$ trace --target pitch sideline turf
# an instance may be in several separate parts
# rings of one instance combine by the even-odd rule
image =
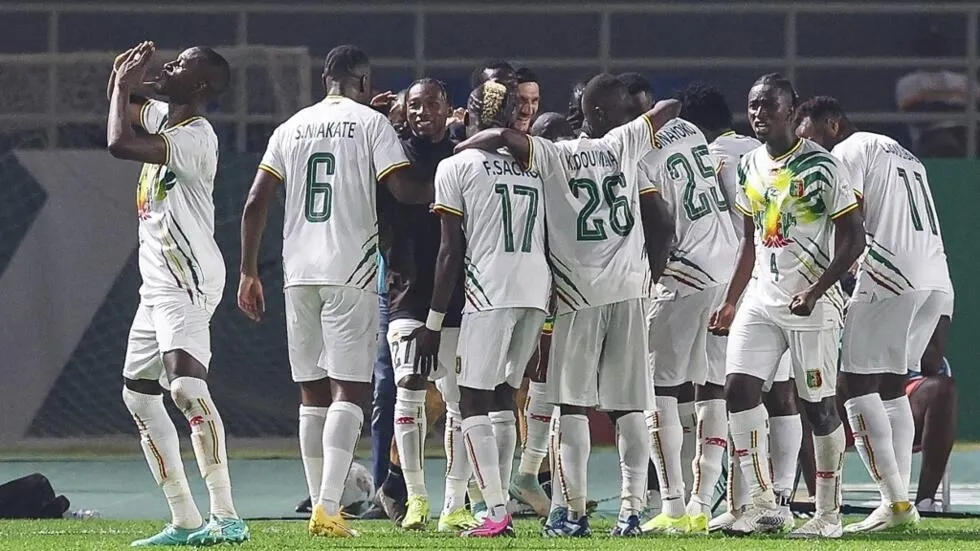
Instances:
[[[517,539],[464,540],[448,534],[437,534],[434,521],[429,532],[407,533],[396,529],[387,521],[362,521],[354,524],[363,533],[360,538],[347,540],[313,539],[306,534],[306,523],[298,521],[254,521],[249,523],[253,539],[242,547],[243,551],[274,551],[297,549],[366,549],[387,550],[410,549],[480,549],[563,550],[588,549],[592,551],[622,550],[716,550],[723,547],[726,551],[800,549],[859,549],[863,551],[924,549],[963,550],[980,548],[980,520],[946,520],[930,519],[923,522],[915,532],[885,533],[872,536],[849,537],[831,542],[802,542],[773,537],[759,538],[725,538],[721,536],[647,537],[636,539],[614,539],[605,535],[610,527],[609,521],[598,520],[593,525],[595,536],[589,539],[561,540],[544,539],[538,535],[539,523],[531,520],[520,521],[517,526],[519,534]],[[0,550],[35,551],[103,551],[128,548],[130,541],[155,533],[163,524],[151,521],[52,520],[48,521],[0,521]]]

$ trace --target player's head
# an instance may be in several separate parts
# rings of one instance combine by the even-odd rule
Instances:
[[[388,120],[402,139],[406,138],[410,133],[407,121],[407,115],[406,98],[408,93],[408,89],[403,89],[396,94],[394,100],[391,105],[388,112]]]
[[[340,94],[360,103],[367,104],[371,98],[371,74],[370,61],[366,53],[358,47],[351,45],[341,45],[332,49],[325,57],[323,75],[322,75],[324,87],[328,94]]]
[[[799,102],[799,98],[791,82],[780,74],[776,73],[771,73],[759,77],[750,89],[748,96],[748,119],[757,137],[762,141],[766,141],[770,138],[779,138],[791,141],[795,138],[795,110]]]
[[[511,87],[516,87],[517,83],[517,77],[516,72],[513,66],[505,60],[496,59],[489,61],[482,67],[475,70],[471,76],[471,87],[475,88],[484,82],[493,79]]]
[[[836,98],[828,96],[816,96],[805,101],[798,107],[796,119],[797,123],[796,130],[798,136],[814,141],[829,150],[853,132],[852,125]]]
[[[472,135],[477,131],[489,128],[507,128],[513,125],[516,114],[516,95],[513,89],[495,80],[487,80],[475,88],[469,96],[467,104],[466,123],[468,135]]]
[[[528,68],[521,68],[516,71],[517,87],[517,116],[515,124],[515,129],[524,132],[528,132],[535,117],[539,111],[540,103],[540,89],[537,75]]]
[[[574,134],[570,124],[564,115],[554,112],[545,112],[538,116],[530,128],[530,135],[538,137],[542,137],[551,141],[561,141],[574,138]]]
[[[705,133],[720,133],[733,129],[733,115],[722,93],[716,88],[701,82],[695,82],[690,84],[680,92],[678,97],[682,105],[680,116],[684,119],[696,125]]]
[[[433,78],[424,78],[414,82],[408,89],[406,99],[407,122],[414,135],[427,140],[438,141],[445,136],[446,122],[451,110],[449,102],[448,93],[443,83]]]
[[[169,101],[179,104],[205,103],[218,97],[227,89],[230,79],[230,68],[226,59],[209,47],[198,46],[182,51],[176,59],[164,64],[160,73],[152,85],[156,92],[167,97]]]
[[[634,103],[634,111],[638,115],[648,111],[654,106],[655,99],[651,83],[645,77],[638,73],[634,72],[621,73],[617,78],[626,85],[628,92]]]
[[[585,121],[589,127],[591,136],[596,138],[604,136],[608,131],[629,121],[634,116],[632,99],[629,95],[626,85],[610,73],[602,73],[592,78],[585,87],[582,98],[582,105]]]

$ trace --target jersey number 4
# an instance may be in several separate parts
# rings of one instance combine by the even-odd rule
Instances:
[[[521,243],[520,252],[527,253],[531,252],[533,240],[533,232],[537,215],[539,199],[539,194],[536,188],[520,185],[513,185],[513,196],[524,196],[529,203],[523,226],[523,234]],[[503,184],[496,184],[494,188],[496,194],[500,195],[504,243],[504,252],[515,252],[515,243],[513,223],[513,212],[510,186]]]
[[[334,155],[330,153],[315,153],[307,160],[307,167],[305,188],[304,214],[307,221],[313,223],[325,222],[330,218],[332,211],[332,185],[331,181],[335,171],[336,164]]]
[[[709,156],[709,152],[706,146],[700,145],[691,149],[691,153],[698,171],[703,179],[712,185],[709,191],[696,193],[697,178],[691,163],[683,153],[673,153],[666,161],[669,176],[676,181],[684,181],[683,205],[686,216],[691,221],[695,221],[709,214],[712,210],[711,205],[715,204],[719,212],[725,212],[729,210],[729,206],[724,196],[718,190],[715,171],[710,164],[705,162],[705,158]],[[711,198],[707,197],[710,192]]]
[[[611,230],[617,235],[624,237],[630,233],[635,223],[635,219],[630,207],[629,198],[624,195],[615,195],[616,187],[625,187],[626,183],[622,172],[603,178],[601,199],[597,183],[590,179],[573,179],[569,181],[569,189],[577,199],[582,191],[586,194],[586,203],[582,208],[577,218],[577,224],[576,237],[577,241],[601,241],[608,238],[605,229],[606,221],[598,216],[593,216],[603,202],[610,209],[608,224]]]
[[[924,228],[917,204],[916,195],[907,171],[902,168],[897,168],[898,174],[904,185],[907,192],[913,227],[917,231],[923,231]],[[921,174],[917,172],[913,172],[912,174],[918,188],[921,192],[921,198],[925,208],[931,232],[934,235],[938,235],[938,228],[935,214],[930,197],[923,178]]]

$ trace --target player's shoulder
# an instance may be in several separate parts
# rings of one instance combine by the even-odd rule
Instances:
[[[713,154],[726,156],[739,157],[754,149],[759,147],[763,144],[755,138],[749,136],[738,134],[732,131],[717,137],[708,144],[710,150]]]

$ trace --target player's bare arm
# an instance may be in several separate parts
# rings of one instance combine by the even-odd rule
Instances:
[[[654,283],[658,282],[666,267],[670,250],[671,241],[675,230],[675,224],[669,208],[660,193],[655,191],[640,194],[639,205],[644,234],[646,251],[652,279]]]
[[[140,113],[144,105],[148,102],[147,98],[137,93],[131,93],[129,97],[129,104],[128,109],[130,113],[130,119],[133,123],[142,127],[143,123],[140,117]],[[120,54],[115,58],[109,78],[107,82],[106,95],[107,100],[111,100],[117,72],[123,62],[133,49],[132,48]]]
[[[739,248],[734,272],[729,282],[724,303],[711,315],[708,328],[711,333],[720,336],[726,336],[734,318],[737,304],[751,279],[755,261],[755,225],[751,216],[745,215],[743,219],[743,236]]]
[[[266,226],[268,209],[274,197],[276,189],[282,181],[269,171],[260,168],[257,172],[245,203],[241,225],[241,248],[240,281],[237,298],[239,309],[248,317],[254,321],[259,321],[264,310],[264,298],[262,286],[258,273],[258,256],[262,235]]]
[[[418,177],[409,165],[395,169],[384,175],[380,183],[386,187],[399,202],[407,204],[428,204],[434,201],[434,189],[432,181],[424,181]]]
[[[526,134],[510,128],[490,128],[478,132],[466,140],[457,145],[455,149],[456,153],[468,149],[476,149],[493,152],[505,147],[516,160],[526,167],[530,165],[532,147],[530,137]]]
[[[403,340],[416,340],[416,369],[426,377],[434,366],[439,350],[442,322],[447,311],[459,276],[462,270],[465,251],[465,239],[463,231],[463,217],[453,213],[441,212],[441,239],[436,261],[433,291],[428,318],[425,324],[406,336]]]
[[[834,219],[836,248],[833,258],[827,268],[814,284],[802,292],[795,295],[791,301],[790,308],[791,312],[797,315],[804,316],[809,316],[817,300],[833,285],[843,277],[864,251],[866,244],[866,240],[863,223],[863,218],[859,209],[855,208]]]
[[[166,140],[162,136],[153,134],[138,134],[132,126],[139,121],[134,120],[133,113],[129,99],[133,89],[142,83],[146,69],[155,49],[153,42],[144,42],[131,50],[124,59],[117,70],[110,100],[110,106],[107,127],[107,143],[110,154],[117,158],[155,164],[163,164],[167,163],[168,147]],[[137,110],[135,119],[139,119]]]

